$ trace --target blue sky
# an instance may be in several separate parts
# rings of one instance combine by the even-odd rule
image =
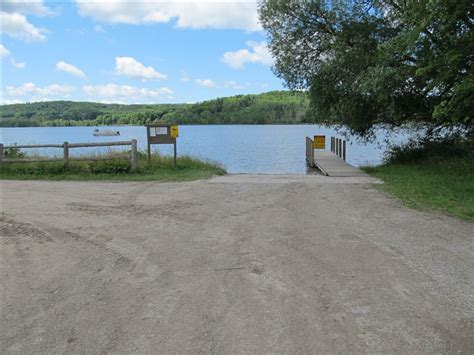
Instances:
[[[283,89],[282,83],[271,71],[272,59],[266,47],[265,34],[260,28],[255,1],[220,1],[200,2],[163,1],[83,0],[53,2],[40,0],[27,2],[18,0],[5,2],[1,2],[2,27],[0,53],[2,62],[1,85],[1,104],[61,99],[103,102],[136,103],[164,103],[195,102],[218,97]]]

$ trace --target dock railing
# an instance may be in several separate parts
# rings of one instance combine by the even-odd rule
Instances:
[[[331,151],[339,157],[346,161],[346,141],[342,139],[334,137],[331,137]]]
[[[306,160],[309,166],[311,167],[315,167],[314,152],[314,143],[312,139],[308,137],[306,137]]]
[[[114,155],[113,158],[129,158],[131,165],[131,171],[135,171],[137,167],[137,139],[133,139],[130,141],[102,142],[92,143],[71,143],[65,142],[62,144],[49,144],[27,145],[13,145],[5,146],[0,142],[0,164],[3,163],[38,162],[42,162],[63,160],[64,162],[68,162],[70,160],[101,160],[112,159],[109,157],[87,157],[69,158],[69,150],[75,148],[101,147],[120,146],[131,146],[130,155]],[[42,159],[36,158],[10,159],[5,159],[4,153],[6,149],[34,149],[37,148],[63,148],[63,157],[61,158]]]

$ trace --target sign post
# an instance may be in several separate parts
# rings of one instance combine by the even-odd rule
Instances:
[[[323,135],[315,135],[314,138],[314,149],[325,149],[325,136]]]
[[[173,144],[174,148],[174,165],[177,166],[177,139],[179,135],[179,127],[174,124],[150,124],[145,126],[147,130],[147,145],[148,163],[151,163],[151,144]]]

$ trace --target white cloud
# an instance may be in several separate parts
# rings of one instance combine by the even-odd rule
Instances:
[[[24,69],[26,67],[26,63],[24,62],[17,62],[12,58],[11,57],[11,61],[10,61],[13,66],[18,69]]]
[[[83,79],[87,79],[87,77],[83,71],[71,64],[66,63],[63,61],[61,61],[56,63],[56,69],[60,71],[63,71],[72,75]]]
[[[106,32],[104,28],[100,25],[96,25],[95,24],[94,29],[95,32],[104,33]]]
[[[12,13],[1,11],[0,16],[2,20],[2,24],[0,27],[0,33],[4,33],[8,35],[13,38],[17,38],[23,40],[27,42],[36,41],[42,41],[46,39],[45,30],[36,27],[28,21],[26,17],[19,13]]]
[[[10,62],[15,68],[19,69],[23,69],[26,65],[26,63],[22,62],[16,62],[14,58],[11,55],[10,51],[7,49],[1,44],[0,45],[0,56],[1,58],[5,58],[10,57]]]
[[[191,80],[187,73],[183,70],[181,70],[180,73],[180,80],[183,82],[189,82]]]
[[[114,23],[140,24],[161,23],[169,22],[176,19],[176,26],[182,28],[205,28],[228,29],[240,29],[248,31],[257,31],[261,29],[258,19],[257,3],[253,0],[240,1],[224,0],[212,0],[203,2],[198,0],[139,1],[111,0],[76,0],[80,15],[91,17],[95,20]]]
[[[131,57],[116,57],[116,73],[119,75],[124,75],[128,77],[134,78],[138,78],[144,80],[163,80],[168,77],[164,74],[157,72],[153,67],[149,66],[147,67],[133,58]]]
[[[196,79],[196,84],[203,87],[211,88],[215,88],[216,86],[215,82],[210,79]]]
[[[3,98],[3,96],[0,92],[0,105],[4,105],[17,104],[24,102],[23,101],[16,99],[9,99]]]
[[[232,68],[235,69],[240,69],[244,68],[245,64],[250,63],[258,63],[269,66],[273,64],[273,59],[271,55],[265,42],[256,43],[258,42],[249,41],[245,44],[251,49],[242,49],[232,52],[231,51],[224,53],[224,54],[221,60]]]
[[[75,90],[73,86],[54,84],[43,87],[39,87],[32,83],[26,83],[22,85],[17,87],[11,86],[7,86],[6,91],[6,95],[13,98],[13,100],[20,100],[21,97],[25,101],[41,101],[62,98],[69,98],[71,93]]]
[[[232,80],[231,81],[227,81],[224,85],[224,87],[228,88],[237,89],[242,89],[243,87],[243,86]]]
[[[0,46],[0,57],[5,58],[3,57],[8,57],[10,54],[9,50],[7,50],[1,43]]]
[[[87,85],[82,87],[84,93],[95,101],[100,100],[110,102],[149,102],[164,99],[173,99],[174,92],[170,89],[165,87],[155,89],[143,88],[125,85],[119,85],[110,83],[103,85]]]
[[[51,15],[52,13],[44,4],[44,0],[6,0],[0,4],[0,10],[4,12],[11,13],[19,13],[30,14],[40,16],[47,15]]]

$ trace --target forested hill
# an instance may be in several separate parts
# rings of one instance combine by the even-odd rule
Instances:
[[[302,92],[275,91],[256,95],[241,95],[211,100],[193,104],[169,104],[135,105],[106,104],[87,102],[59,101],[6,105],[0,106],[0,127],[53,126],[115,125],[142,125],[148,123],[157,122],[187,124],[242,124],[301,123],[306,121],[306,116],[309,104],[306,94]]]

